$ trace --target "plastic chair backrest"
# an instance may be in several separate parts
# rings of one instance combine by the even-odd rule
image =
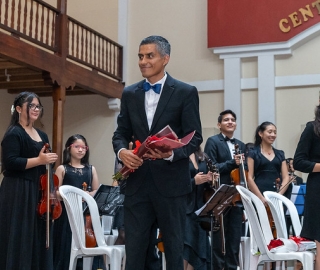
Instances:
[[[69,222],[72,230],[75,247],[83,249],[85,248],[85,234],[84,230],[85,224],[84,225],[83,206],[83,200],[86,201],[89,208],[94,232],[98,247],[99,246],[106,246],[106,241],[105,243],[103,231],[100,223],[100,219],[98,210],[97,205],[93,197],[88,194],[84,191],[76,187],[67,185],[64,185],[59,188],[60,195],[64,200],[69,219]]]
[[[270,252],[267,247],[267,246],[273,238],[265,206],[259,198],[247,189],[239,185],[236,186],[236,187],[241,196],[251,228],[251,233],[253,233],[254,238],[261,254],[270,254]]]
[[[293,228],[295,233],[295,235],[299,236],[302,228],[301,225],[298,212],[296,207],[293,202],[284,196],[278,193],[270,191],[265,191],[264,193],[264,197],[265,197],[270,207],[272,214],[274,218],[278,235],[278,238],[288,238],[287,231],[287,229],[285,217],[283,206],[283,204],[287,207],[292,223]]]

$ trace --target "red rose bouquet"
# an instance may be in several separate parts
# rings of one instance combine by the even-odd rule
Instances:
[[[143,155],[149,151],[149,149],[157,149],[163,152],[166,152],[176,148],[179,148],[189,143],[195,133],[195,130],[180,140],[168,124],[166,127],[156,134],[152,136],[148,136],[146,140],[142,143],[135,141],[136,147],[133,151],[133,153],[142,159]],[[128,166],[123,166],[121,170],[113,176],[113,181],[120,181],[126,179],[133,170],[127,167]]]

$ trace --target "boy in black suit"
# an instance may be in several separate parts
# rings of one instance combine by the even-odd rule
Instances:
[[[204,151],[212,160],[219,169],[220,177],[220,183],[231,185],[231,179],[230,175],[231,171],[239,167],[241,160],[241,158],[244,159],[243,155],[246,149],[245,144],[237,139],[233,138],[233,135],[237,125],[236,122],[236,114],[230,110],[226,110],[221,112],[218,118],[218,126],[221,132],[220,134],[209,137],[206,143]],[[224,216],[224,228],[225,242],[221,238],[221,234],[220,230],[214,233],[212,237],[213,261],[214,270],[236,270],[238,265],[239,257],[239,250],[242,231],[242,223],[243,209],[241,204],[236,206],[232,206],[228,212]],[[235,144],[238,144],[240,154],[236,155],[234,154]],[[225,255],[223,252],[222,248],[225,243]]]
[[[202,141],[198,91],[195,87],[172,78],[165,70],[170,58],[170,44],[165,38],[158,36],[150,36],[141,41],[138,54],[140,71],[145,79],[124,89],[121,102],[121,109],[118,119],[118,125],[113,137],[113,148],[119,160],[126,166],[134,171],[129,176],[126,183],[124,207],[124,220],[126,236],[126,270],[144,270],[149,242],[155,239],[149,239],[151,228],[156,221],[159,226],[163,241],[168,270],[183,270],[183,246],[186,211],[186,198],[191,189],[191,184],[189,170],[189,155],[195,151]],[[157,150],[151,150],[141,159],[128,148],[129,142],[138,140],[142,143],[149,136],[157,133],[168,124],[180,139],[193,131],[197,131],[189,144],[181,148],[164,152]]]

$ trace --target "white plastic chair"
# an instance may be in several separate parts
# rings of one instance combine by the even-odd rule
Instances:
[[[99,255],[103,255],[106,263],[106,268],[109,269],[109,263],[110,265],[110,270],[117,270],[124,269],[125,265],[125,251],[124,246],[109,246],[106,244],[102,228],[100,223],[100,219],[97,205],[92,196],[80,189],[69,185],[64,185],[59,188],[60,195],[63,199],[66,209],[72,233],[72,242],[70,258],[69,270],[76,270],[77,257],[91,257]],[[97,247],[91,248],[86,248],[85,243],[85,233],[84,228],[85,228],[82,204],[83,200],[87,202],[90,212],[94,232],[97,243]],[[84,265],[85,265],[88,260],[84,260]]]
[[[283,204],[287,207],[292,223],[293,229],[296,236],[300,236],[301,231],[302,227],[300,221],[298,212],[296,207],[293,202],[284,196],[278,193],[270,191],[265,191],[264,196],[266,199],[270,208],[275,223],[277,234],[277,238],[288,238],[287,231],[284,209]],[[308,249],[316,249],[316,244],[312,241],[305,241],[304,244],[308,245]]]
[[[265,262],[292,261],[297,260],[301,261],[304,269],[313,269],[314,263],[314,254],[308,251],[296,252],[290,252],[283,249],[281,251],[270,252],[267,246],[273,238],[271,230],[268,219],[267,213],[264,205],[260,199],[249,190],[239,185],[236,186],[236,187],[241,196],[242,200],[251,228],[250,232],[253,236],[255,240],[260,253],[256,268],[257,270],[258,265]]]

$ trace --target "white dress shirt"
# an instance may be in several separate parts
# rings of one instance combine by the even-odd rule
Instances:
[[[230,153],[232,158],[234,157],[235,153],[235,145],[229,140],[227,141],[226,141],[229,148]],[[222,134],[225,139],[226,136],[226,134],[225,136],[222,132],[221,134]],[[228,139],[234,139],[234,137],[230,138]]]
[[[149,129],[150,130],[154,116],[160,97],[162,92],[163,86],[167,77],[167,74],[165,73],[164,77],[156,83],[152,84],[146,79],[146,82],[150,83],[152,86],[156,84],[161,84],[161,89],[160,94],[155,93],[151,88],[149,91],[145,92],[145,109],[148,123]]]

